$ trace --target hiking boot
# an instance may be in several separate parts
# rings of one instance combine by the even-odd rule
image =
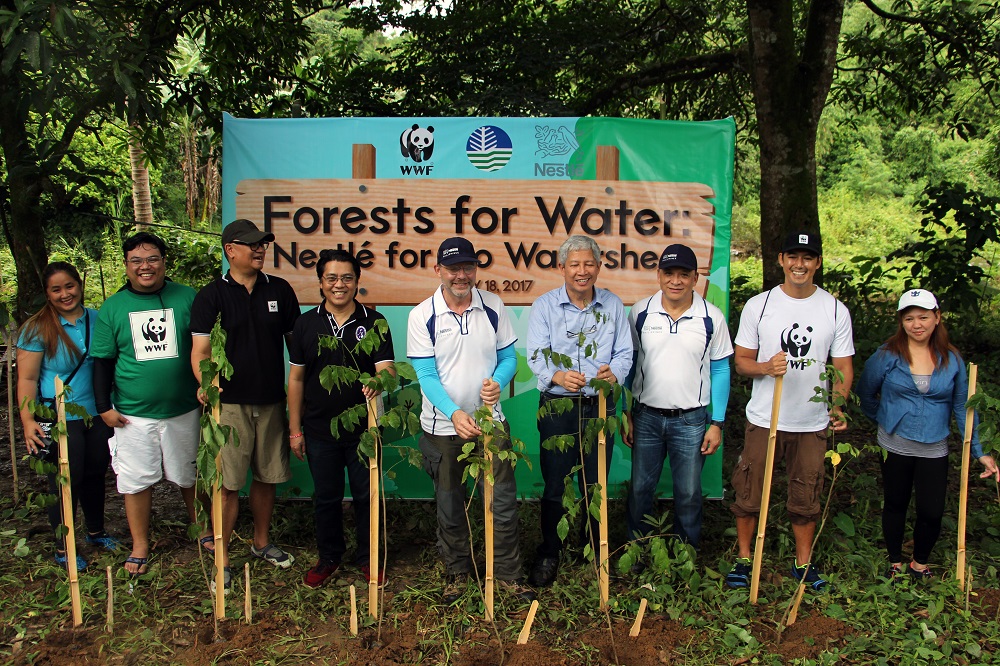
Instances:
[[[535,588],[550,586],[556,578],[559,567],[559,557],[540,557],[535,561],[528,579],[528,584]]]
[[[294,561],[294,557],[290,554],[284,551],[272,543],[268,543],[264,548],[258,550],[255,546],[251,545],[251,554],[268,562],[279,568],[286,569],[290,567]]]
[[[791,568],[791,572],[795,579],[800,582],[804,580],[807,587],[811,587],[815,591],[820,591],[828,588],[828,581],[822,578],[821,574],[815,566],[810,563],[798,565],[796,560]]]
[[[732,568],[726,576],[725,581],[728,587],[735,589],[749,588],[752,571],[752,560],[749,558],[738,558]]]
[[[933,575],[929,567],[922,570],[913,569],[912,564],[907,566],[907,572],[911,581],[917,581],[931,579]]]
[[[362,564],[360,569],[366,581],[370,583],[372,579],[370,566],[367,564]],[[384,585],[386,581],[386,574],[384,569],[379,568],[378,573],[377,583],[380,587]]]
[[[87,534],[86,541],[89,544],[99,546],[109,551],[115,551],[119,548],[120,544],[119,540],[109,535],[104,531],[94,534]]]
[[[442,594],[442,602],[446,605],[450,605],[454,603],[465,593],[470,576],[466,573],[446,575],[446,582]]]
[[[319,560],[315,566],[306,573],[303,579],[303,583],[310,588],[317,588],[324,584],[328,578],[336,572],[339,567],[339,564]]]
[[[529,603],[535,600],[537,596],[535,591],[532,588],[525,585],[523,579],[516,579],[511,581],[499,580],[496,581],[499,588],[511,596],[515,596],[525,602]]]

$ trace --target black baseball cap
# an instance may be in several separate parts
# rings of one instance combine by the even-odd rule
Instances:
[[[250,244],[262,242],[273,242],[275,238],[274,234],[260,231],[256,225],[251,220],[245,219],[237,219],[230,223],[223,229],[222,236],[222,241],[223,245],[235,242],[246,244]]]
[[[822,256],[822,247],[821,240],[818,234],[802,231],[790,233],[786,238],[782,246],[781,252],[784,253],[800,250],[805,250],[818,256]]]
[[[474,247],[470,241],[460,237],[452,237],[443,241],[439,247],[437,255],[437,262],[439,265],[448,266],[465,263],[473,263],[478,266],[478,259]]]
[[[693,250],[687,246],[682,244],[672,244],[665,248],[659,259],[658,268],[661,270],[677,267],[683,268],[689,270],[697,271],[697,259]]]

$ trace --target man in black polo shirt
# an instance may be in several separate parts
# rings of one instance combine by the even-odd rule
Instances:
[[[358,537],[355,559],[368,581],[372,575],[368,565],[369,491],[368,465],[359,459],[357,450],[363,425],[347,432],[342,426],[336,439],[331,435],[330,420],[350,408],[362,404],[375,395],[373,391],[357,382],[350,386],[336,385],[328,392],[321,384],[320,373],[328,366],[343,366],[373,375],[384,369],[395,375],[392,338],[387,328],[379,346],[371,353],[363,352],[357,345],[385,317],[355,300],[362,268],[356,258],[345,250],[323,250],[315,266],[324,300],[317,308],[304,312],[296,322],[289,350],[290,368],[288,397],[291,450],[301,461],[306,455],[314,483],[314,519],[319,557],[315,566],[303,578],[308,587],[319,587],[338,569],[346,549],[343,527],[344,468],[348,471]],[[323,337],[335,337],[339,342],[334,349],[318,346]],[[384,571],[378,571],[379,584],[384,582]]]
[[[229,380],[221,379],[221,422],[234,427],[239,437],[239,446],[223,446],[221,457],[223,512],[222,537],[228,543],[238,517],[238,494],[245,484],[248,470],[252,467],[254,474],[248,497],[255,527],[251,553],[281,568],[290,568],[294,558],[271,542],[269,528],[276,496],[276,485],[290,479],[289,446],[284,436],[285,421],[284,382],[285,371],[282,339],[289,337],[300,310],[293,288],[283,279],[263,273],[264,256],[275,235],[259,231],[252,221],[241,219],[228,224],[223,230],[222,241],[230,268],[227,274],[211,282],[197,294],[191,312],[192,347],[191,362],[195,376],[200,378],[200,361],[211,356],[210,333],[219,314],[227,337],[225,352],[234,372]],[[226,586],[230,587],[230,570],[226,565]],[[202,546],[211,547],[210,538],[203,538]]]

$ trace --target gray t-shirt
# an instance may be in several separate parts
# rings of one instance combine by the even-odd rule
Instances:
[[[948,456],[947,438],[933,443],[927,443],[917,442],[895,434],[887,433],[880,424],[878,431],[878,443],[886,450],[901,456],[928,458],[936,458]],[[911,374],[915,385],[920,394],[925,394],[929,391],[931,375]]]

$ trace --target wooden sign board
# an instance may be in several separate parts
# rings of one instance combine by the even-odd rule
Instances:
[[[658,290],[655,273],[660,252],[671,243],[684,243],[695,251],[702,274],[697,289],[704,295],[707,285],[704,274],[711,265],[715,227],[712,189],[704,184],[621,181],[330,179],[252,179],[237,184],[236,217],[249,219],[276,236],[268,255],[265,271],[289,280],[304,305],[321,301],[315,263],[320,250],[340,247],[355,253],[362,265],[360,299],[374,305],[414,305],[424,300],[441,284],[433,269],[439,244],[448,237],[461,236],[471,241],[480,255],[477,287],[498,293],[507,305],[530,305],[537,296],[565,283],[557,267],[557,248],[571,234],[591,235],[602,249],[602,270],[598,284],[615,292],[628,305]]]

